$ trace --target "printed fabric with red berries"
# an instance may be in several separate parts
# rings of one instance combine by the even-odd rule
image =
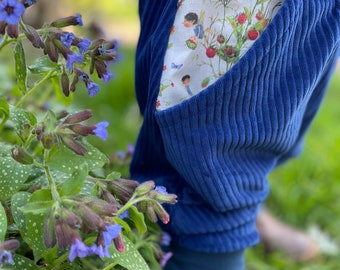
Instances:
[[[156,110],[164,110],[177,104],[195,95],[213,83],[230,69],[247,51],[259,37],[282,4],[283,0],[180,0],[178,3],[176,17],[170,34],[168,46],[164,61],[159,93],[156,105]]]

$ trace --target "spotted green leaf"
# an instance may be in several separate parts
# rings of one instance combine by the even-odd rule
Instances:
[[[44,56],[37,58],[32,65],[28,66],[28,68],[32,73],[37,74],[44,73],[52,71],[60,71],[60,66],[56,63],[51,61],[48,56],[44,55]]]
[[[30,173],[31,169],[31,165],[24,165],[17,162],[12,157],[0,156],[0,200],[5,200],[9,198],[18,191],[19,191],[23,184],[27,179]]]
[[[1,203],[0,204],[0,242],[4,241],[5,236],[7,229],[7,220],[6,213]]]
[[[43,269],[38,266],[31,260],[26,257],[16,254],[15,254],[13,258],[14,264],[12,265],[7,265],[11,267],[5,269],[22,270],[36,270]]]
[[[48,162],[50,167],[57,170],[68,173],[73,173],[74,171],[79,169],[81,165],[85,163],[88,165],[88,169],[91,170],[98,168],[102,168],[108,161],[108,158],[101,152],[96,148],[84,140],[82,143],[85,147],[87,151],[86,155],[82,156],[76,154],[63,145],[62,144],[58,147],[60,148],[52,154]]]
[[[109,258],[103,258],[106,262],[111,263],[116,263],[124,267],[128,270],[150,270],[149,266],[147,264],[141,255],[130,240],[128,238],[124,237],[125,247],[125,251],[123,252],[118,252],[118,251],[113,244],[109,247],[109,252],[112,256]]]
[[[78,169],[75,170],[72,174],[70,178],[62,184],[61,194],[59,195],[63,196],[76,195],[79,193],[83,186],[84,182],[86,179],[88,175],[88,167],[87,163],[82,163],[84,164],[79,165]]]
[[[24,124],[26,124],[35,125],[37,121],[35,116],[34,114],[23,109],[12,106],[10,106],[10,119],[13,123],[16,129],[17,130],[21,130]]]
[[[20,231],[22,236],[26,236],[26,225],[25,214],[21,211],[21,207],[27,204],[28,203],[31,196],[31,193],[25,192],[18,192],[12,196],[11,205],[11,210],[13,218],[16,224]]]

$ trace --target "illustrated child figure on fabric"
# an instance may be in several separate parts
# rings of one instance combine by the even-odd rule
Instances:
[[[171,0],[139,0],[140,34],[136,52],[135,78],[136,96],[143,120],[130,169],[131,177],[141,182],[153,179],[157,185],[166,187],[168,192],[178,194],[178,204],[165,206],[171,217],[170,223],[160,225],[171,237],[170,250],[173,254],[164,270],[244,270],[244,250],[259,243],[259,236],[255,224],[259,209],[269,194],[267,176],[275,167],[300,153],[305,135],[321,104],[340,52],[340,0],[334,0]],[[189,13],[197,14],[197,19],[184,18]],[[191,27],[185,27],[183,22],[187,22]]]

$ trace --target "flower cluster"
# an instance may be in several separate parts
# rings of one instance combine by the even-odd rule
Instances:
[[[74,92],[77,84],[79,80],[83,81],[87,89],[90,96],[95,96],[99,90],[99,85],[93,81],[87,73],[79,67],[90,61],[89,75],[93,75],[95,71],[99,79],[106,83],[115,76],[109,71],[109,65],[117,59],[117,41],[106,41],[103,39],[91,40],[87,38],[78,37],[73,33],[61,29],[68,26],[83,26],[82,18],[80,14],[63,18],[56,20],[45,26],[44,31],[38,31],[33,27],[22,22],[21,18],[26,8],[34,4],[37,1],[29,0],[22,1],[16,0],[4,0],[0,2],[0,35],[4,35],[7,29],[8,36],[12,38],[18,38],[20,30],[24,34],[34,47],[43,49],[44,54],[48,56],[51,61],[56,63],[60,63],[60,59],[64,59],[61,77],[61,84],[64,95],[69,96],[70,92]],[[69,76],[73,76],[71,84]]]
[[[102,258],[105,257],[110,257],[108,248],[113,240],[121,238],[121,226],[114,223],[108,219],[114,216],[117,210],[117,205],[89,196],[76,196],[65,199],[59,204],[52,208],[46,217],[44,225],[44,242],[47,248],[51,248],[57,244],[60,249],[65,249],[70,247],[69,260],[72,261],[77,257],[83,258],[95,254]],[[88,246],[81,240],[80,232],[84,234],[89,234],[94,232],[98,232],[96,241],[92,246]],[[121,253],[125,249],[121,245],[116,247]]]
[[[19,29],[18,24],[25,10],[25,7],[23,3],[16,0],[3,0],[0,4],[0,35],[4,35],[7,27],[7,34],[12,38],[17,38],[19,34]]]

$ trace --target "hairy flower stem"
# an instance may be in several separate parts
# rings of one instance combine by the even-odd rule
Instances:
[[[46,162],[48,159],[49,154],[49,150],[44,149],[44,162],[43,167],[49,183],[49,187],[50,185],[53,200],[60,202],[61,202],[61,199],[59,194],[57,190],[55,182],[51,174],[49,166],[46,163]]]
[[[18,107],[20,107],[27,99],[38,91],[43,83],[44,83],[55,75],[55,71],[50,71],[50,72],[33,86],[30,91],[29,91],[19,100],[15,106]]]
[[[116,215],[119,217],[123,212],[135,204],[142,201],[149,200],[151,199],[146,196],[142,196],[137,198],[136,199],[132,198],[121,208],[117,211]]]

